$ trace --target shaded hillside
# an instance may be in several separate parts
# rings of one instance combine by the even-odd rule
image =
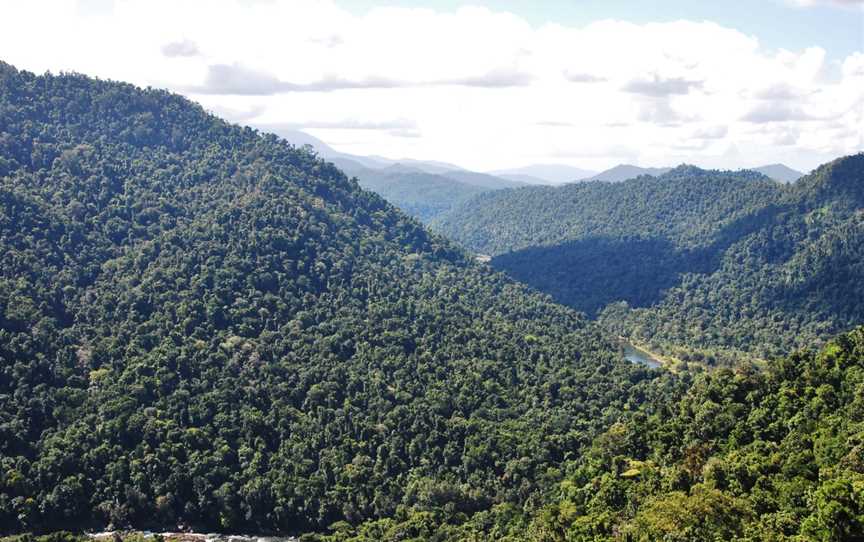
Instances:
[[[864,156],[856,155],[828,164],[790,186],[781,186],[753,172],[712,172],[682,166],[658,178],[645,177],[621,183],[586,183],[554,189],[528,188],[509,193],[479,195],[437,222],[436,228],[477,252],[496,255],[491,265],[592,316],[609,304],[600,320],[607,328],[686,358],[708,359],[736,357],[740,351],[761,357],[777,355],[794,347],[813,344],[864,321],[861,256],[861,211],[864,206]]]
[[[505,503],[520,504],[561,478],[554,466],[579,451],[629,404],[637,404],[650,372],[624,362],[596,330],[574,313],[491,272],[325,162],[276,138],[224,123],[178,95],[73,75],[37,76],[0,64],[0,523],[0,531],[191,525],[197,529],[257,532],[322,530],[335,522],[389,517],[421,500],[467,516]]]
[[[864,179],[864,155],[854,155],[825,165],[800,180],[788,191],[768,222],[751,232],[742,235],[723,252],[718,268],[710,273],[690,273],[683,275],[681,284],[666,292],[661,302],[650,308],[626,311],[614,306],[600,319],[610,328],[637,336],[641,339],[680,345],[702,350],[741,350],[765,357],[777,355],[792,348],[818,344],[830,336],[864,322]]]

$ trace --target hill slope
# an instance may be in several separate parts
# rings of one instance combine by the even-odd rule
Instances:
[[[227,124],[177,95],[73,75],[37,76],[0,64],[0,523],[2,531],[115,526],[173,527],[180,523],[201,529],[258,532],[320,530],[335,522],[387,518],[408,507],[433,506],[466,516],[503,504],[519,505],[561,478],[555,467],[641,398],[640,388],[652,373],[622,361],[594,325],[480,265],[326,163],[275,138]]]
[[[654,307],[621,312],[616,306],[601,319],[610,329],[627,332],[640,339],[688,346],[708,352],[718,349],[732,351],[741,350],[763,357],[775,356],[791,349],[818,344],[837,333],[864,322],[864,160],[861,154],[843,158],[822,166],[787,189],[779,202],[764,208],[762,223],[751,231],[744,232],[723,252],[718,266],[705,273],[690,273],[682,276],[680,284],[668,290]]]

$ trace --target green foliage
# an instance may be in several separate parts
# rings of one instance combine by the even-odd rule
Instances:
[[[561,478],[555,466],[578,451],[634,401],[655,374],[623,362],[599,330],[576,314],[492,272],[313,155],[276,138],[224,123],[177,95],[73,75],[37,76],[0,64],[0,354],[0,531],[191,525],[202,530],[281,532],[318,531],[380,519],[375,529],[402,529],[400,537],[423,537],[440,524],[522,503]]]
[[[275,138],[225,124],[179,96],[71,75],[38,77],[0,64],[0,461],[0,530],[3,534],[113,527],[160,528],[184,524],[201,530],[300,533],[309,541],[428,540],[850,540],[863,535],[864,503],[864,329],[841,336],[818,353],[804,352],[768,361],[760,372],[750,365],[701,373],[655,372],[623,361],[598,326],[493,272],[311,154]],[[763,180],[720,175],[717,182],[776,201],[766,208],[722,199],[703,210],[718,223],[690,224],[687,210],[656,230],[683,259],[741,275],[756,316],[770,293],[793,287],[805,297],[785,298],[772,323],[821,336],[837,326],[782,319],[805,306],[821,319],[828,313],[856,319],[857,286],[826,295],[855,280],[858,260],[858,157],[832,164],[783,193]],[[17,534],[9,542],[78,542],[82,537],[61,531],[47,537]],[[717,308],[735,293],[704,296]],[[673,323],[645,336],[674,337]],[[736,313],[757,334],[759,317]],[[682,301],[691,328],[703,321]]]
[[[864,395],[864,327],[831,342],[821,353],[802,353],[769,363],[764,372],[720,370],[698,375],[680,400],[669,394],[663,405],[649,413],[646,405],[596,439],[589,452],[568,467],[570,474],[535,520],[564,540],[854,540],[864,535],[864,419],[861,399]],[[639,476],[626,475],[635,463],[641,468]],[[561,510],[570,510],[561,522]]]
[[[404,532],[425,540],[636,541],[688,541],[745,540],[750,541],[859,540],[864,532],[864,327],[837,338],[820,352],[800,353],[768,363],[763,372],[744,367],[655,380],[645,392],[651,397],[595,438],[580,456],[567,458],[562,464],[563,479],[549,487],[542,499],[532,498],[519,508],[499,505],[467,517],[440,511],[424,530],[415,530],[430,511],[403,509],[389,520],[364,523],[358,527],[321,537],[327,541],[405,540]]]
[[[686,361],[697,361],[711,365],[778,356],[793,349],[815,344],[864,321],[864,214],[864,155],[853,155],[828,164],[790,186],[778,185],[753,172],[711,172],[684,165],[656,178],[646,176],[622,183],[581,183],[558,188],[528,188],[480,195],[435,221],[435,227],[478,253],[493,254],[492,266],[553,296],[556,300],[595,316],[611,332],[628,337]]]
[[[489,192],[478,196],[432,223],[433,227],[478,253],[498,255],[535,247],[553,247],[564,243],[586,239],[615,239],[666,240],[679,249],[703,247],[713,242],[723,243],[732,232],[742,228],[769,203],[779,200],[783,192],[781,186],[753,171],[727,172],[707,171],[691,166],[681,166],[659,177],[645,176],[623,182],[585,182],[568,184],[560,187],[525,187],[514,190]]]

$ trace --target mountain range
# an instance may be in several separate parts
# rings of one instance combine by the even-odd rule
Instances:
[[[517,504],[542,487],[550,469],[613,421],[635,385],[652,375],[625,361],[594,323],[478,263],[452,243],[433,234],[327,162],[275,136],[228,124],[178,95],[70,74],[37,76],[0,63],[0,466],[0,523],[3,532],[130,526],[161,528],[182,524],[208,530],[266,532],[326,531],[337,521],[363,522],[397,515],[402,508],[438,503],[457,515]],[[576,392],[590,380],[594,389]]]
[[[396,164],[367,156],[327,158],[272,134],[226,123],[180,95],[70,73],[35,75],[0,62],[0,539],[4,542],[84,542],[105,529],[119,542],[190,540],[188,531],[294,536],[305,542],[443,541],[856,540],[864,530],[864,327],[864,217],[864,153],[838,158],[792,184],[780,184],[755,171],[708,171],[690,166],[629,180],[489,190],[488,175],[462,172],[449,180],[435,163]],[[335,166],[335,162],[443,183],[473,181],[480,192],[437,215],[433,232]],[[626,360],[621,342],[652,355],[660,369]],[[465,247],[495,255],[490,265],[479,263]]]
[[[599,173],[564,165],[548,164],[484,173],[470,171],[449,163],[406,159],[394,160],[376,156],[358,156],[338,152],[322,141],[302,131],[276,126],[260,125],[261,130],[274,132],[299,146],[309,145],[323,158],[330,161],[350,176],[356,177],[361,186],[374,191],[395,205],[423,222],[428,223],[480,193],[529,185],[552,185],[584,181],[599,181],[618,182],[644,175],[659,176],[672,168],[645,168],[629,165],[619,165]],[[753,169],[783,182],[790,182],[801,175],[780,164]]]
[[[619,182],[635,178],[643,175],[658,176],[670,171],[673,168],[646,168],[625,164],[621,164],[583,180],[591,181]]]

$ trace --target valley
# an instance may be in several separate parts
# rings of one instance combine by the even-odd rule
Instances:
[[[776,163],[765,171],[621,166],[603,172],[544,164],[479,173],[441,162],[340,154],[308,138],[229,123],[182,94],[73,73],[39,75],[0,61],[0,542],[85,542],[95,533],[116,542],[223,540],[345,542],[426,540],[563,541],[856,540],[864,528],[864,153],[843,155],[802,176]],[[317,91],[250,73],[241,80],[298,94]],[[393,82],[360,81],[349,90],[364,92]]]
[[[584,183],[557,188],[526,188],[478,196],[434,223],[432,227],[477,252],[492,254],[491,266],[552,296],[557,301],[595,317],[610,332],[635,338],[664,353],[712,365],[762,360],[827,339],[863,318],[857,309],[838,298],[829,302],[819,291],[847,292],[848,299],[862,299],[856,281],[860,244],[856,239],[862,203],[857,186],[864,164],[864,157],[858,155],[838,159],[791,185],[781,185],[753,172],[719,172],[683,166],[658,177],[643,177],[620,183]],[[821,274],[808,266],[823,258],[832,259],[832,271]],[[814,250],[822,251],[818,260],[811,255]],[[781,330],[769,324],[783,321]]]

